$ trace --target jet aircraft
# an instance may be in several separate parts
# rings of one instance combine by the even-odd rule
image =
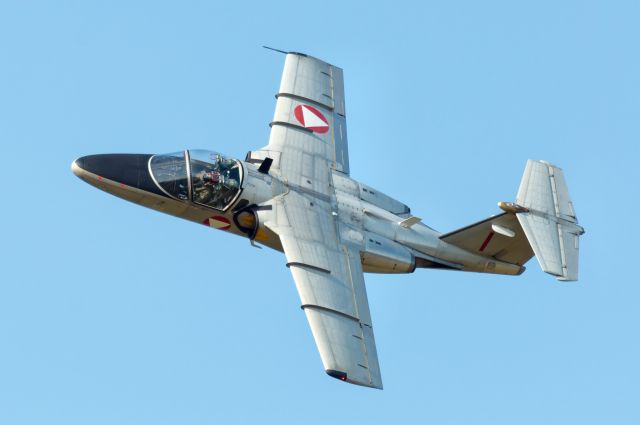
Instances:
[[[100,154],[81,157],[72,163],[72,171],[85,182],[114,195],[149,208],[237,235],[284,253],[326,373],[335,378],[354,384],[382,389],[382,382],[363,273],[412,273],[421,267],[519,276],[525,269],[524,264],[535,255],[542,269],[563,282],[578,279],[578,238],[584,231],[577,221],[562,170],[548,162],[528,160],[515,202],[500,202],[501,213],[460,229],[442,234],[422,223],[406,204],[350,177],[343,75],[342,69],[305,54],[285,51],[286,57],[268,144],[262,148],[248,152],[244,160],[234,159],[213,151],[192,149],[166,154]]]

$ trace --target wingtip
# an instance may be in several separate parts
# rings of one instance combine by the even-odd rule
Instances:
[[[347,373],[331,369],[325,371],[330,376],[341,381],[356,385],[382,390],[383,388],[382,383],[371,383],[367,384],[362,382],[354,381],[349,379]]]
[[[336,379],[338,379],[342,381],[347,381],[347,373],[344,372],[331,369],[329,369],[325,371],[328,375]]]

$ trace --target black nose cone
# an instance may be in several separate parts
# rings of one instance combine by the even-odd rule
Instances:
[[[74,161],[72,168],[73,172],[80,177],[86,180],[90,179],[86,173],[90,173],[100,180],[106,179],[131,187],[143,190],[163,196],[167,196],[157,187],[149,173],[148,163],[152,155],[148,154],[99,154],[81,157]]]

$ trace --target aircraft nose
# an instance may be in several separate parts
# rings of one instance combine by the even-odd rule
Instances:
[[[98,154],[80,157],[72,163],[71,168],[74,174],[92,185],[108,180],[116,183],[122,186],[132,187],[165,196],[153,181],[149,172],[148,163],[152,155],[148,154]]]

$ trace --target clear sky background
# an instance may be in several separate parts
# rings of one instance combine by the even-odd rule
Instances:
[[[640,115],[640,5],[637,1],[441,2],[220,2],[4,1],[0,3],[0,141],[3,151],[0,266],[0,424],[212,424],[243,423],[567,424],[640,424],[640,280],[637,273]],[[136,206],[99,191],[76,178],[68,168],[75,158],[97,152],[163,153],[188,148],[212,149],[237,158],[267,143],[284,56],[261,48],[263,44],[310,54],[344,68],[352,176],[407,203],[430,226],[447,232],[499,212],[496,201],[514,200],[526,159],[547,159],[564,169],[581,224],[588,230],[581,240],[580,283],[561,283],[541,272],[534,258],[523,276],[512,277],[420,270],[409,276],[366,275],[385,390],[381,391],[347,385],[325,375],[282,253],[251,248],[248,241]]]

